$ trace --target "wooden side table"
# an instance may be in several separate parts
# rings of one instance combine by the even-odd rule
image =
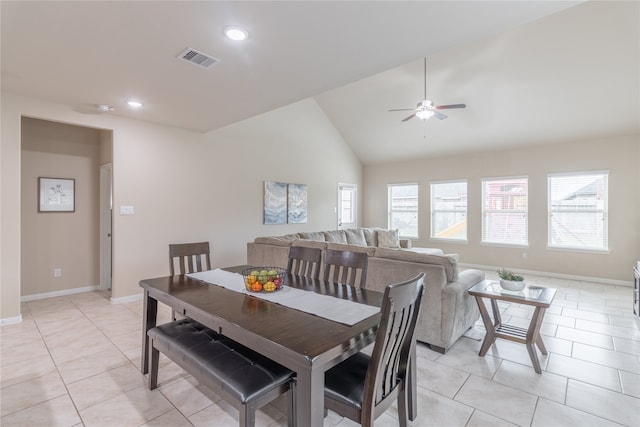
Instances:
[[[537,345],[542,354],[546,355],[547,351],[540,335],[540,329],[546,309],[550,306],[556,292],[554,288],[530,286],[526,286],[522,292],[514,292],[503,290],[497,281],[485,280],[468,289],[469,294],[475,297],[478,305],[485,328],[487,332],[478,355],[483,357],[497,338],[501,338],[525,344],[533,365],[535,372],[540,374],[542,372],[535,347]],[[528,329],[502,323],[498,305],[499,300],[528,305],[536,307]],[[484,303],[483,298],[490,299],[493,315],[493,322]]]

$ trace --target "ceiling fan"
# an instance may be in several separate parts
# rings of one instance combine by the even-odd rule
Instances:
[[[426,98],[426,56],[424,62],[424,99],[418,103],[416,108],[404,109],[393,109],[387,111],[413,111],[415,112],[402,120],[402,122],[408,121],[414,117],[417,117],[423,120],[426,120],[433,116],[441,120],[446,119],[448,116],[438,110],[462,108],[466,108],[466,104],[455,104],[435,106],[432,101]]]

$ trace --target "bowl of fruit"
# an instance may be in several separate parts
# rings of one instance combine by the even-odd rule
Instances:
[[[255,267],[243,270],[243,274],[246,288],[249,291],[258,293],[263,292],[270,293],[281,289],[286,271],[284,268],[276,267]]]

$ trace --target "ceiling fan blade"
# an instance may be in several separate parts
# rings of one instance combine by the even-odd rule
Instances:
[[[464,104],[450,104],[452,105],[447,105],[435,106],[434,108],[439,110],[442,109],[449,109],[464,108],[467,106]]]
[[[411,119],[416,116],[415,113],[403,119],[402,122],[405,122]]]
[[[436,110],[432,110],[433,114],[434,112],[434,117],[438,118],[440,120],[446,119],[448,116]]]
[[[414,108],[409,108],[405,109],[392,109],[388,110],[388,112],[401,111],[412,111],[416,109]]]

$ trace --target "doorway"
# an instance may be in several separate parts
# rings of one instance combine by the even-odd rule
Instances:
[[[100,164],[112,163],[112,131],[30,117],[22,116],[20,126],[20,184],[20,297],[24,300],[34,300],[100,289]],[[39,211],[39,187],[33,184],[39,182],[39,177],[49,177],[74,180],[73,190],[74,212],[44,213]]]
[[[354,184],[338,183],[338,198],[337,221],[338,229],[348,229],[357,227],[357,185]]]

